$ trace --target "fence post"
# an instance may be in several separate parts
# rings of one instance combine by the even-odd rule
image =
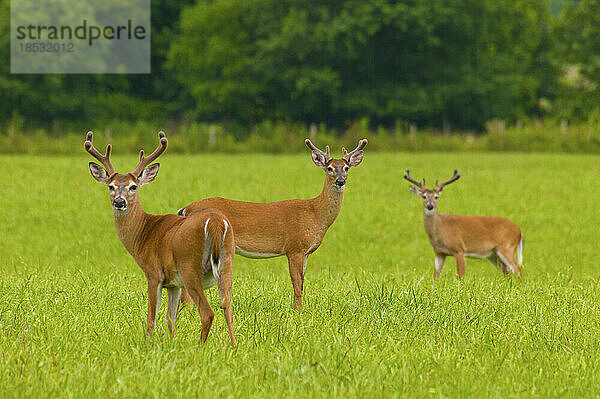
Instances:
[[[212,124],[210,125],[209,126],[209,138],[208,145],[209,143],[209,148],[214,148],[216,145],[216,126]]]
[[[566,119],[562,119],[560,123],[562,136],[564,137],[567,136],[568,130],[568,122]]]
[[[312,142],[316,142],[317,126],[315,123],[311,123],[309,127],[309,137]]]
[[[416,148],[417,140],[416,135],[417,129],[417,125],[414,123],[410,123],[409,131],[410,141],[413,146],[413,150],[414,149]]]
[[[451,126],[450,128],[450,123],[446,114],[444,113],[442,121],[442,127],[444,136],[449,136],[450,134]]]

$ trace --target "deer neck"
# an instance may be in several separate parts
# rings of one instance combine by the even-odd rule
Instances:
[[[137,252],[139,251],[139,238],[143,230],[147,220],[147,215],[143,210],[139,198],[136,197],[130,204],[129,210],[125,215],[121,215],[114,211],[114,221],[118,237],[123,244],[127,251],[135,257]]]
[[[438,210],[436,206],[433,211],[429,212],[428,213],[424,207],[423,213],[423,217],[425,230],[430,240],[435,240],[439,227],[440,220]]]
[[[316,212],[318,217],[322,222],[323,227],[326,229],[335,221],[340,211],[343,198],[343,191],[336,190],[333,185],[326,176],[323,189],[320,195],[315,198],[316,202]]]

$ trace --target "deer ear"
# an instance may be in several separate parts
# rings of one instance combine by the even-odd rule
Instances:
[[[108,185],[108,183],[109,177],[107,172],[104,168],[97,164],[93,162],[89,162],[89,167],[91,174],[95,180],[101,183]]]
[[[154,163],[147,167],[142,171],[142,174],[138,177],[140,186],[151,183],[155,178],[158,173],[160,164],[158,163]]]
[[[324,168],[327,166],[325,161],[325,157],[320,153],[316,151],[313,151],[312,154],[312,159],[315,165],[319,167]]]
[[[417,187],[413,186],[409,186],[409,190],[414,194],[418,196],[421,196],[422,193]]]
[[[363,151],[358,151],[353,154],[352,155],[348,163],[350,167],[355,167],[359,165],[362,162],[363,158]]]

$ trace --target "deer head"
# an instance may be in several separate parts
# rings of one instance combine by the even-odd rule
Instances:
[[[344,191],[346,181],[349,169],[357,166],[363,161],[363,149],[368,143],[367,139],[360,140],[356,148],[349,153],[342,147],[343,155],[342,159],[335,159],[330,156],[329,146],[326,146],[326,151],[324,152],[318,148],[308,139],[304,141],[308,148],[312,150],[312,158],[315,165],[321,168],[326,172],[326,176],[332,187],[337,191]]]
[[[139,202],[138,193],[138,188],[153,181],[157,174],[159,169],[159,163],[149,165],[166,150],[168,142],[164,132],[159,132],[159,145],[155,151],[149,156],[145,158],[143,149],[140,152],[140,160],[134,169],[130,172],[126,174],[118,174],[110,161],[111,149],[110,143],[107,147],[105,155],[103,155],[92,145],[93,131],[88,131],[84,145],[85,150],[98,160],[103,165],[101,166],[93,162],[89,162],[89,168],[91,173],[95,180],[108,186],[111,202],[115,215],[120,216],[124,216],[130,211],[131,204]]]
[[[424,178],[422,182],[418,182],[411,177],[407,168],[404,174],[404,178],[415,185],[409,187],[410,191],[423,198],[424,212],[428,214],[437,212],[438,199],[444,187],[460,178],[460,175],[456,169],[452,178],[441,184],[436,181],[435,187],[433,190],[427,189]]]

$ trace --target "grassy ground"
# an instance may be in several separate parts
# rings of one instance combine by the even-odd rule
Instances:
[[[209,397],[329,397],[333,396],[464,397],[587,397],[600,395],[600,290],[598,248],[600,156],[469,154],[369,154],[367,147],[363,164],[351,171],[341,214],[329,231],[320,249],[308,261],[303,314],[291,310],[291,288],[285,258],[254,260],[235,257],[233,306],[238,348],[231,349],[222,313],[218,312],[207,344],[199,344],[200,318],[193,309],[183,309],[175,339],[165,336],[164,304],[157,333],[150,341],[144,337],[146,302],[145,277],[116,237],[106,188],[93,180],[86,167],[90,156],[64,157],[1,156],[0,169],[3,185],[0,199],[2,254],[0,261],[0,397]],[[161,170],[155,182],[141,189],[142,204],[149,213],[169,213],[194,200],[215,195],[258,202],[315,196],[322,187],[324,173],[312,165],[309,153],[295,156],[185,156],[166,153],[161,159]],[[485,261],[468,259],[466,279],[457,281],[454,261],[448,260],[442,278],[433,284],[433,255],[422,225],[420,200],[410,193],[401,173],[409,166],[414,178],[448,179],[456,167],[463,175],[460,181],[446,188],[439,204],[442,212],[503,215],[520,225],[525,234],[524,277],[519,281],[505,277]],[[120,156],[118,147],[113,157],[118,171],[129,171],[135,164],[135,156]],[[208,295],[214,309],[218,311],[218,293],[213,288]]]

